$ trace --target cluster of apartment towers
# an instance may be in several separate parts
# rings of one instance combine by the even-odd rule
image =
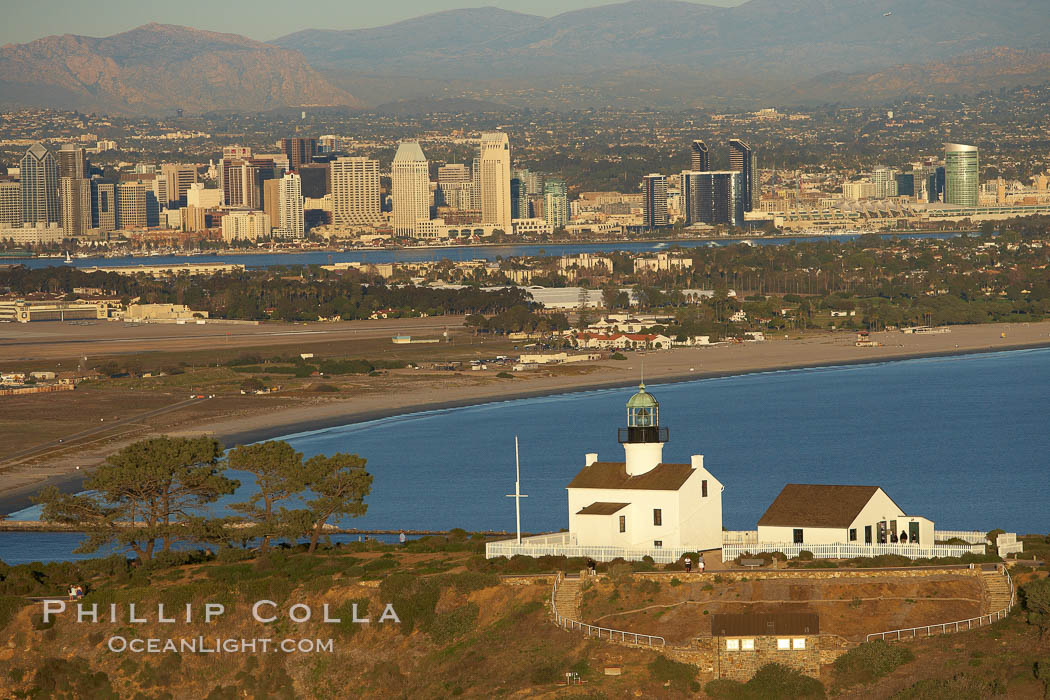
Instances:
[[[101,170],[90,165],[85,148],[69,143],[54,152],[38,142],[31,145],[19,163],[18,180],[0,180],[0,238],[28,244],[56,242],[64,238],[83,238],[119,230],[138,230],[161,225],[193,231],[206,229],[205,213],[223,204],[231,213],[222,220],[224,238],[250,238],[267,237],[302,238],[305,234],[304,207],[301,180],[295,169],[307,161],[302,139],[286,139],[282,142],[284,153],[255,158],[247,147],[226,147],[219,167],[219,189],[206,189],[199,180],[196,164],[139,165],[134,172],[121,173],[118,179],[105,178]],[[252,235],[238,229],[249,228]]]
[[[739,139],[729,141],[730,170],[712,171],[710,164],[710,150],[703,140],[693,140],[690,149],[691,169],[681,173],[680,187],[683,215],[687,226],[698,223],[711,225],[720,224],[743,226],[745,212],[752,211],[759,194],[755,153],[750,145]],[[643,222],[645,228],[651,230],[670,225],[667,202],[668,184],[666,175],[655,173],[645,176],[643,183]]]

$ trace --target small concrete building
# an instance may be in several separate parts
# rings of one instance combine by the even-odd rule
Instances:
[[[627,427],[619,429],[619,441],[625,449],[625,462],[600,462],[596,453],[587,454],[584,467],[568,485],[569,527],[571,535],[578,546],[605,546],[632,549],[686,548],[695,551],[716,549],[722,546],[722,484],[705,468],[702,455],[693,455],[688,464],[662,462],[663,448],[668,439],[668,429],[659,426],[659,403],[642,385],[627,403]]]
[[[907,514],[878,486],[794,484],[787,484],[758,522],[758,548],[764,543],[777,544],[892,544],[896,543],[930,545],[934,544],[934,523],[927,518]]]

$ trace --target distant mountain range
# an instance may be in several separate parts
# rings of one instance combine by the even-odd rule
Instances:
[[[0,48],[0,104],[42,106],[123,113],[162,114],[181,108],[192,113],[222,109],[248,111],[300,105],[338,105],[361,106],[353,96],[329,84],[325,78],[308,64],[300,53],[238,36],[169,25],[151,24],[110,37],[96,38],[72,35],[52,36],[21,45],[8,45]]]
[[[342,31],[314,29],[289,34],[266,44],[236,36],[154,24],[103,39],[66,35],[0,48],[0,103],[105,109],[122,112],[169,112],[176,106],[191,112],[218,109],[261,109],[309,104],[359,106],[406,102],[410,112],[475,99],[497,108],[501,105],[570,108],[585,106],[711,106],[828,101],[861,101],[929,91],[958,92],[1025,81],[1044,82],[1049,39],[1046,0],[751,0],[733,9],[673,0],[634,0],[561,14],[547,18],[489,7],[441,12],[378,28]]]

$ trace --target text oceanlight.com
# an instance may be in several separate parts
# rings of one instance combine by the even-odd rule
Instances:
[[[295,653],[332,653],[334,648],[333,639],[287,638],[283,639],[259,638],[248,639],[240,638],[217,638],[203,637],[171,639],[150,638],[144,639],[115,636],[108,639],[107,646],[110,651],[116,653],[225,653],[229,654],[244,653],[268,653],[272,652]]]

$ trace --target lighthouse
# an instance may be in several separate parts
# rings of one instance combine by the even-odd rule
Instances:
[[[663,446],[668,440],[669,430],[659,426],[659,403],[653,395],[647,392],[643,381],[639,386],[638,392],[631,397],[627,404],[627,427],[619,429],[618,439],[625,449],[625,469],[628,476],[636,476],[649,472],[662,462]]]
[[[658,561],[675,559],[679,553],[719,549],[722,543],[722,484],[705,467],[703,454],[693,454],[688,463],[668,463],[663,460],[663,449],[669,438],[669,429],[661,425],[660,404],[642,383],[626,403],[626,426],[618,428],[618,441],[624,448],[624,462],[599,461],[597,453],[586,453],[584,467],[568,485],[569,529],[571,538],[579,546],[614,548],[618,556],[637,559],[649,554]]]

